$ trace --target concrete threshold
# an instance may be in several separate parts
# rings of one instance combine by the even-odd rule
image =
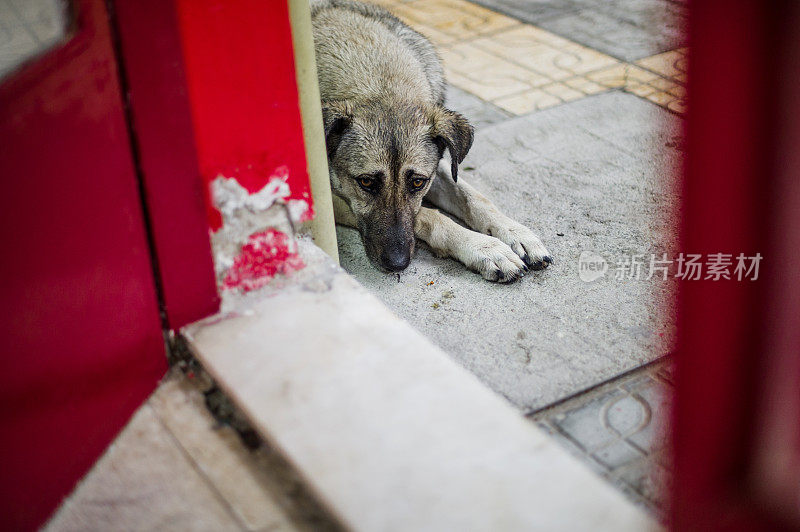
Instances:
[[[591,471],[466,370],[399,318],[309,242],[301,242],[301,253],[309,267],[255,295],[227,298],[221,314],[186,327],[182,332],[192,352],[252,423],[253,427],[294,466],[323,505],[347,528],[369,531],[444,530],[645,530],[659,528],[655,521]]]

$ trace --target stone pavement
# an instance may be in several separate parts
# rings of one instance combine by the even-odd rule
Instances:
[[[20,67],[24,62],[44,53],[64,37],[69,21],[66,4],[57,0],[0,0],[0,78]]]
[[[624,61],[633,61],[685,46],[685,29],[687,15],[685,2],[676,0],[475,0],[479,4],[537,26]]]
[[[171,371],[151,397],[134,415],[126,427],[43,528],[48,531],[121,530],[278,531],[333,531],[341,529],[314,501],[305,491],[304,484],[278,454],[264,443],[241,437],[224,416],[213,417],[207,408],[216,394],[210,389],[211,381],[197,368],[189,368],[186,375],[178,368]]]
[[[669,353],[672,339],[671,280],[657,275],[648,280],[645,267],[639,280],[627,278],[616,264],[632,256],[671,255],[675,247],[671,214],[677,199],[670,183],[681,158],[676,147],[680,118],[631,94],[611,92],[503,122],[478,132],[471,152],[463,164],[463,178],[488,195],[506,214],[537,231],[554,258],[556,264],[541,272],[530,272],[519,282],[508,285],[491,284],[453,260],[436,257],[420,248],[409,268],[398,277],[379,272],[367,260],[357,231],[338,227],[341,265],[384,302],[490,386],[525,412],[536,410]],[[605,276],[587,283],[579,275],[579,259],[585,251],[597,254],[610,264]]]
[[[449,259],[439,259],[420,248],[409,269],[398,277],[379,273],[366,260],[357,232],[337,227],[342,266],[396,312],[552,434],[636,502],[654,511],[662,507],[667,474],[664,427],[670,388],[665,362],[654,362],[669,354],[673,340],[673,279],[648,278],[648,263],[637,281],[625,261],[638,254],[646,264],[652,255],[674,257],[677,195],[674,183],[681,161],[681,115],[685,109],[686,53],[683,31],[686,6],[669,0],[571,0],[566,2],[502,0],[381,0],[377,1],[431,39],[441,52],[450,86],[447,105],[465,114],[477,128],[476,141],[460,175],[490,197],[505,213],[536,230],[557,261],[548,271],[534,272],[508,287],[491,284]],[[581,281],[578,264],[584,251],[607,262],[607,274],[591,282]]]
[[[490,284],[451,260],[435,258],[423,248],[400,278],[379,273],[366,261],[358,234],[338,227],[342,265],[382,301],[592,468],[643,507],[658,513],[669,478],[665,430],[671,376],[667,356],[673,343],[672,281],[649,276],[646,263],[638,280],[624,261],[634,255],[673,254],[676,195],[672,181],[680,159],[686,53],[680,31],[684,6],[665,0],[563,1],[477,0],[496,11],[462,0],[379,0],[438,44],[451,82],[448,104],[468,116],[479,132],[461,175],[494,200],[506,213],[537,231],[556,259],[554,266],[509,285]],[[248,451],[234,430],[213,419],[205,408],[211,395],[175,373],[138,412],[124,432],[51,521],[52,530],[118,525],[128,519],[147,528],[189,527],[212,530],[255,530],[336,529],[337,525],[304,491],[303,482],[265,446]],[[590,282],[580,279],[581,254],[585,263],[608,264],[606,274]],[[556,480],[537,476],[537,489],[552,490]]]
[[[679,113],[685,110],[686,53],[680,33],[684,22],[683,7],[667,0],[577,0],[570,2],[499,0],[487,0],[483,3],[520,18],[514,18],[464,0],[375,0],[426,36],[435,44],[443,60],[448,82],[512,114],[521,115],[611,90],[622,89]],[[562,12],[560,17],[537,16],[540,11],[544,13]],[[585,7],[570,12],[569,5]]]
[[[598,474],[612,482],[637,504],[664,519],[666,510],[665,497],[671,478],[671,471],[667,421],[674,384],[671,362],[659,361],[534,413],[528,416],[569,450],[581,458]]]

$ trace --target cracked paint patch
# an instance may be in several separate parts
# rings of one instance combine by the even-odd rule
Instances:
[[[303,268],[305,264],[298,254],[296,244],[285,233],[271,228],[265,231],[250,235],[247,243],[243,246],[240,254],[236,256],[223,281],[222,286],[227,289],[237,289],[243,292],[247,292],[263,287],[277,274],[288,274]]]
[[[223,224],[211,237],[218,282],[222,289],[247,292],[263,287],[278,274],[289,274],[306,266],[297,254],[297,246],[292,236],[296,225],[311,218],[312,213],[306,200],[289,199],[291,194],[286,167],[280,167],[270,177],[266,185],[256,192],[250,193],[236,179],[220,176],[211,183],[211,190],[215,207],[222,216]]]
[[[212,195],[216,206],[223,218],[223,225],[227,225],[241,215],[243,209],[254,214],[265,211],[278,202],[285,204],[293,223],[307,222],[313,214],[307,201],[295,199],[287,200],[291,194],[288,182],[288,169],[283,166],[276,169],[265,186],[257,192],[251,194],[235,179],[221,176],[214,180],[211,185]]]

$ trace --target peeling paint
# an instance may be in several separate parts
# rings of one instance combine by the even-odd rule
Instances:
[[[252,194],[235,179],[220,175],[211,183],[211,191],[215,207],[222,216],[222,226],[211,235],[217,277],[221,288],[246,292],[265,286],[275,275],[291,273],[304,267],[304,263],[297,254],[295,242],[293,238],[296,225],[310,219],[312,213],[306,200],[289,199],[291,192],[288,183],[288,169],[280,166],[270,177],[266,185]]]
[[[237,289],[243,292],[247,292],[263,287],[277,274],[287,274],[303,268],[305,264],[298,254],[296,244],[283,232],[273,229],[250,235],[247,243],[243,246],[240,254],[236,256],[223,281],[222,286],[227,289]]]
[[[286,205],[293,223],[298,223],[308,220],[311,215],[308,202],[304,200],[287,200],[291,194],[288,182],[288,169],[282,165],[271,175],[267,184],[260,191],[250,194],[236,179],[220,176],[212,182],[211,186],[214,203],[222,216],[224,224],[239,214],[242,209],[255,213],[265,211],[278,202]]]

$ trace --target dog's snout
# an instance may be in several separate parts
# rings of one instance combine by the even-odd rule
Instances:
[[[385,248],[380,258],[383,267],[392,272],[398,272],[403,270],[409,265],[411,257],[411,247],[407,245],[402,244],[400,245],[396,245]]]
[[[400,272],[408,267],[415,248],[415,240],[413,232],[413,220],[410,216],[402,217],[390,212],[390,220],[378,218],[365,224],[367,228],[362,234],[367,255],[374,265],[386,272]]]

